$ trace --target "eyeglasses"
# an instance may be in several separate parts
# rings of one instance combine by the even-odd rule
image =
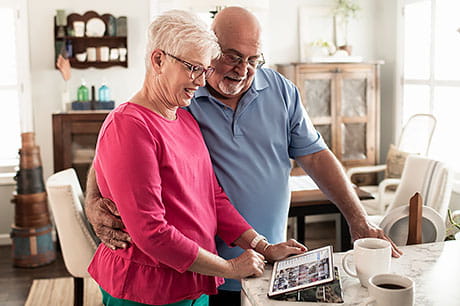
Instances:
[[[191,63],[172,55],[164,51],[163,50],[164,54],[165,54],[171,57],[177,61],[183,64],[188,68],[190,72],[190,76],[189,77],[193,80],[195,80],[200,77],[204,74],[205,75],[205,79],[209,78],[215,70],[215,68],[210,66],[206,68],[200,65],[195,65]]]
[[[252,67],[257,69],[262,67],[265,63],[264,57],[262,53],[258,56],[249,57],[249,58],[245,60],[240,56],[235,54],[229,53],[223,53],[221,58],[223,62],[227,65],[234,66],[236,66],[240,64],[244,61],[248,63],[248,65]]]

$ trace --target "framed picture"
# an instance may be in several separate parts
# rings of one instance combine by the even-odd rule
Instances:
[[[316,41],[326,41],[333,44],[333,15],[332,17],[333,5],[327,6],[321,5],[323,6],[301,6],[298,11],[299,15],[299,40],[299,53],[300,61],[303,62],[307,60],[311,56],[310,51],[311,44]]]

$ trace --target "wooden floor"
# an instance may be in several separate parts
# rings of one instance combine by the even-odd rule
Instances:
[[[70,276],[70,275],[66,270],[60,253],[58,253],[56,261],[50,264],[36,268],[15,268],[12,263],[11,246],[0,246],[0,305],[5,306],[23,306],[27,298],[31,286],[34,279],[50,278]]]

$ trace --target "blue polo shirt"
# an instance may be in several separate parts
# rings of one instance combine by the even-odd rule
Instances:
[[[288,180],[291,167],[290,158],[307,155],[326,149],[326,145],[319,133],[313,127],[302,105],[299,93],[294,84],[273,70],[264,68],[257,71],[252,85],[239,102],[235,111],[212,96],[207,89],[203,87],[198,89],[192,102],[188,108],[199,124],[211,157],[217,178],[234,206],[255,230],[266,237],[271,244],[285,241],[287,221],[290,199]],[[223,258],[229,259],[239,256],[243,251],[238,247],[230,248],[217,237],[217,250]],[[242,288],[237,280],[228,280],[218,289],[238,291]]]

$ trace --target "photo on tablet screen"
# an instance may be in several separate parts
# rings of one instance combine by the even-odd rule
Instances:
[[[329,246],[324,247],[312,250],[300,255],[295,256],[276,262],[273,268],[268,296],[275,296],[293,291],[302,289],[332,281],[334,279],[333,266],[332,247]]]

